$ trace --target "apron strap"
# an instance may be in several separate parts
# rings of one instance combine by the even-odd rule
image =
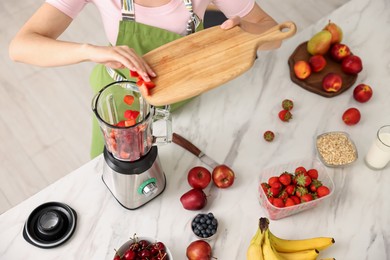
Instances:
[[[122,20],[128,20],[135,21],[134,0],[121,0],[121,4]]]
[[[186,8],[189,12],[190,14],[190,18],[188,21],[186,29],[188,35],[195,32],[197,27],[200,23],[200,18],[194,13],[193,9],[192,0],[183,0],[184,3]]]

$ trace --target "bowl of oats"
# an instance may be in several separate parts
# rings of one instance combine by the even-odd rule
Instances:
[[[342,167],[347,166],[351,164],[356,161],[358,157],[358,153],[355,145],[353,141],[347,133],[339,131],[335,131],[333,132],[328,132],[317,136],[316,141],[316,148],[318,153],[318,157],[325,166],[330,167]]]

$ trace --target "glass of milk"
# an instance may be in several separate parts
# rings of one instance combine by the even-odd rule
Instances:
[[[384,168],[389,163],[390,159],[390,125],[385,125],[378,130],[377,135],[370,148],[365,158],[365,161],[368,167],[375,170],[380,170]]]

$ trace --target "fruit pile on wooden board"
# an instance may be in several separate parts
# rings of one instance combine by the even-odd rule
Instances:
[[[300,44],[289,58],[290,76],[293,82],[305,89],[325,97],[334,97],[344,92],[354,85],[357,79],[358,74],[363,70],[363,63],[360,57],[354,53],[348,45],[342,42],[343,38],[343,32],[340,26],[333,22],[329,21],[329,23],[320,31],[315,34],[306,42]],[[364,103],[371,99],[373,92],[372,87],[365,83],[361,83],[355,86],[353,93],[353,98],[360,103]],[[346,125],[355,125],[360,121],[361,117],[360,110],[354,106],[346,109],[342,115],[342,119]]]
[[[332,97],[340,94],[352,86],[356,82],[357,76],[363,69],[363,63],[359,56],[353,53],[348,45],[342,42],[343,36],[343,31],[336,23],[330,22],[320,31],[311,37],[308,41],[300,44],[291,56],[289,62],[291,79],[300,86],[310,91],[326,97]]]

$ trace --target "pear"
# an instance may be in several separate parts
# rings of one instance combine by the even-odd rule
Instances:
[[[329,31],[332,35],[332,37],[331,44],[338,43],[340,43],[341,42],[343,38],[343,34],[342,30],[338,25],[334,23],[329,20],[328,26],[327,24],[323,29]]]
[[[332,35],[329,31],[325,30],[322,30],[314,35],[308,42],[307,45],[307,51],[312,55],[318,55],[316,54],[324,55],[329,49],[331,45]]]

